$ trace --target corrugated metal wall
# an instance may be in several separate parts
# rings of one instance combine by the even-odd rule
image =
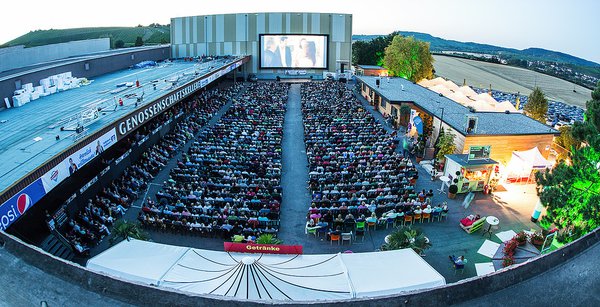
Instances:
[[[352,14],[321,13],[244,13],[240,14],[230,14],[171,18],[171,56],[175,58],[206,55],[252,55],[252,59],[249,65],[249,72],[258,73],[258,47],[260,34],[324,34],[329,35],[329,43],[328,64],[330,72],[339,69],[339,61],[351,62],[352,24]],[[275,73],[275,70],[261,70],[260,73]],[[323,70],[314,70],[318,73]]]

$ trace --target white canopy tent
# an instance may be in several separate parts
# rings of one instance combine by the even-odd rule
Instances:
[[[553,164],[544,158],[537,147],[524,151],[513,151],[511,159],[507,166],[507,178],[529,178],[533,170],[542,170],[547,168],[551,168]]]
[[[426,262],[411,249],[381,252],[321,255],[284,255],[231,253],[174,246],[136,240],[123,241],[88,261],[87,265],[89,269],[122,278],[197,294],[209,294],[240,298],[240,299],[305,301],[312,300],[334,300],[380,296],[445,285],[445,279]]]
[[[501,102],[496,105],[496,109],[498,112],[502,112],[509,111],[512,113],[513,112],[518,112],[514,105],[509,101],[507,100]]]
[[[465,85],[463,86],[462,86],[456,91],[458,91],[464,94],[466,96],[475,99],[478,94],[470,87]]]

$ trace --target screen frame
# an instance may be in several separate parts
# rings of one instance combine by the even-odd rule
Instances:
[[[274,69],[297,70],[310,70],[308,69],[317,70],[329,70],[329,57],[330,53],[329,46],[329,42],[330,34],[310,34],[288,33],[260,33],[258,39],[258,49],[259,53],[258,62],[259,69],[263,70]],[[264,67],[262,64],[262,49],[263,36],[316,36],[325,37],[326,41],[326,54],[325,67]]]

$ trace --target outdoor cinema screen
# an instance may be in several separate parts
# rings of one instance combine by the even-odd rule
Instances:
[[[274,68],[305,69],[315,68],[320,69],[327,69],[327,62],[328,35],[299,35],[295,34],[283,35],[278,35],[262,34],[260,37],[260,67],[264,69]]]

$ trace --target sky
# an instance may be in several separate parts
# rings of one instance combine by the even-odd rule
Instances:
[[[18,1],[8,1],[1,4],[3,13],[0,22],[0,44],[37,29],[112,26],[126,26],[147,25],[154,22],[169,24],[171,17],[232,13],[278,12],[324,12],[353,14],[353,34],[388,34],[396,30],[422,32],[447,39],[483,43],[518,49],[537,47],[566,53],[600,63],[600,19],[597,15],[600,10],[600,1],[596,0],[446,0],[423,0],[417,1],[395,0],[293,0],[179,0],[163,1],[115,0],[78,1],[68,0],[30,0],[25,3]]]

